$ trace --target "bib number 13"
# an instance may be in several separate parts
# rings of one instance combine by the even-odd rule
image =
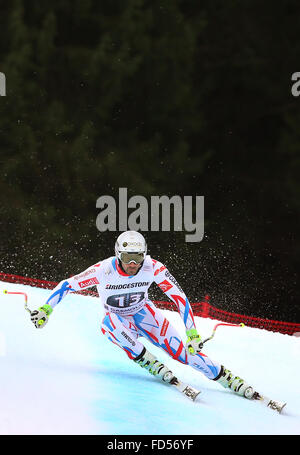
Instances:
[[[144,299],[144,292],[135,292],[137,293],[133,293],[121,294],[108,297],[107,302],[107,304],[116,307],[120,307],[120,308],[124,307],[128,307],[139,303]]]

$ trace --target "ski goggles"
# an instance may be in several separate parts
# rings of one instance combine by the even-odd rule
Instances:
[[[120,255],[120,259],[123,263],[128,264],[131,262],[134,262],[135,264],[139,264],[143,261],[145,257],[145,253],[135,253],[121,252]]]

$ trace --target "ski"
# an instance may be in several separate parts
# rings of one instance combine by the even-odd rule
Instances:
[[[179,378],[174,377],[170,382],[170,384],[175,386],[179,391],[191,400],[194,401],[196,401],[197,397],[202,392],[198,390],[183,382],[179,380],[177,379]]]
[[[257,400],[263,405],[269,408],[278,412],[279,413],[281,413],[283,409],[286,405],[286,403],[281,402],[273,400],[266,396],[264,396],[258,393],[259,392],[254,392],[252,399]]]

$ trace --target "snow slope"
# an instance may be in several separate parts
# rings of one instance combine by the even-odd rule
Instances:
[[[202,391],[199,403],[191,402],[174,388],[162,383],[128,359],[124,352],[107,340],[99,330],[103,311],[97,298],[70,294],[55,309],[46,328],[39,330],[35,329],[25,308],[23,296],[4,295],[3,290],[27,292],[29,309],[34,309],[44,303],[52,291],[26,286],[0,282],[0,385],[1,395],[0,418],[0,435],[30,435],[47,434],[84,435],[88,434],[125,435],[300,435],[300,429],[300,338],[252,328],[219,327],[214,339],[205,345],[205,353],[248,381],[260,392],[280,401],[288,401],[284,413],[280,415],[256,402],[249,401],[236,395],[207,379],[200,373],[175,361],[145,340],[145,345],[171,368],[176,375]],[[196,317],[196,324],[203,338],[209,336],[216,321]],[[184,326],[177,312],[165,311],[166,315],[184,337]]]

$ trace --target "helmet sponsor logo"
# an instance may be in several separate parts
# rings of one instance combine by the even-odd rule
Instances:
[[[130,247],[128,248],[136,247],[143,248],[143,244],[141,242],[137,242],[131,241],[133,242],[128,241],[130,242],[123,242],[122,246],[125,247]]]

